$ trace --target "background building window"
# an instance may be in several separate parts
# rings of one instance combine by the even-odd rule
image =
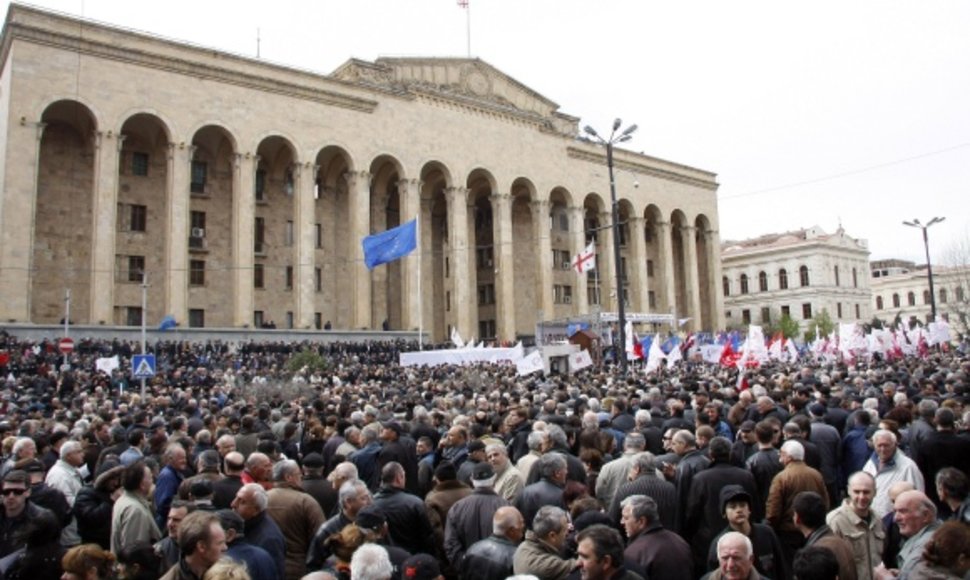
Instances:
[[[190,270],[189,283],[193,286],[205,286],[205,260],[190,260]]]
[[[879,310],[883,310],[884,308],[884,304],[883,299],[881,296],[877,296],[876,299],[876,309]]]
[[[285,271],[285,290],[293,290],[293,285],[294,271],[292,266],[286,266]]]
[[[899,308],[901,304],[900,299],[900,297],[898,293],[894,293],[892,296],[893,307],[895,308]]]
[[[811,303],[804,303],[802,306],[802,315],[803,319],[808,320],[812,318],[812,307]]]
[[[204,309],[189,309],[189,326],[192,328],[203,328],[205,325],[205,313]]]
[[[750,324],[751,322],[751,314],[750,309],[743,309],[742,312],[742,323],[745,324]]]
[[[134,176],[148,176],[149,170],[149,156],[147,153],[139,152],[133,152],[131,158],[131,171]]]
[[[254,265],[254,288],[261,289],[265,288],[264,271],[264,264],[258,263]]]
[[[810,282],[809,277],[809,271],[807,266],[801,266],[799,270],[800,280],[800,285],[803,287],[809,286]]]
[[[142,324],[142,307],[125,307],[126,319],[126,326],[136,326],[140,327]]]
[[[740,279],[740,294],[745,295],[743,294],[748,294],[749,290],[749,285],[748,276],[745,274],[741,274]]]
[[[145,256],[127,256],[127,280],[130,282],[142,282],[145,268]]]
[[[785,305],[781,307],[781,313],[783,317],[789,317],[790,319],[790,306],[786,305]]]
[[[909,306],[915,306],[916,304],[916,297],[915,292],[910,291],[907,295],[907,302]]]
[[[254,328],[261,328],[264,323],[264,314],[262,310],[254,311],[253,324]]]
[[[759,291],[764,292],[768,292],[768,280],[766,272],[762,271],[758,274],[759,280]]]
[[[835,265],[837,266],[834,266],[834,272],[835,286],[840,286],[840,275],[839,266]]]
[[[315,270],[315,292],[322,292],[322,268],[317,267]]]
[[[761,307],[761,322],[764,324],[769,324],[771,321],[770,307]]]
[[[143,205],[134,204],[130,206],[129,215],[129,231],[138,232],[145,232],[147,229],[147,207]]]
[[[788,289],[789,285],[787,271],[786,269],[780,269],[779,272],[779,289],[783,290]]]
[[[191,166],[191,171],[190,192],[197,194],[204,194],[207,180],[207,163],[200,161],[192,161]]]
[[[730,296],[730,282],[728,276],[722,276],[722,287],[723,295],[726,297]]]

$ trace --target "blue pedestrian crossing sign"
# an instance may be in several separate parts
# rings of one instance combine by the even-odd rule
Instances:
[[[142,379],[154,377],[156,373],[156,359],[154,354],[145,354],[143,355],[134,355],[132,361],[133,377],[137,379]]]

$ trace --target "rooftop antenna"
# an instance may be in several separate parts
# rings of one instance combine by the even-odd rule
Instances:
[[[469,0],[456,0],[459,7],[465,10],[466,14],[466,41],[467,57],[471,59],[471,36],[470,13]]]
[[[257,35],[256,39],[257,47],[257,58],[260,58],[260,41],[261,43],[260,34],[260,29],[261,28],[257,27]]]

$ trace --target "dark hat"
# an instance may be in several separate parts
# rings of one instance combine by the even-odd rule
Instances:
[[[721,489],[720,496],[720,510],[723,515],[729,502],[739,499],[746,501],[750,507],[752,504],[752,498],[750,494],[744,490],[743,486],[737,485],[727,485]]]
[[[43,463],[37,459],[27,459],[19,461],[14,464],[14,469],[18,469],[28,473],[44,473],[46,469]]]
[[[323,458],[319,453],[313,452],[304,457],[303,462],[303,466],[311,468],[319,468],[324,466],[325,462]]]
[[[481,481],[493,478],[495,475],[493,468],[489,463],[483,462],[475,466],[472,471],[472,479],[476,481]]]
[[[476,439],[469,442],[467,446],[469,453],[477,451],[484,451],[486,446],[481,440]]]
[[[381,527],[387,522],[386,517],[383,511],[379,506],[369,505],[362,508],[358,511],[355,523],[358,528],[369,531],[373,531]]]
[[[751,420],[745,420],[740,426],[740,431],[745,432],[749,432],[755,429],[755,422]]]
[[[450,461],[444,461],[434,470],[434,476],[440,481],[452,481],[457,479],[457,471],[454,466]]]
[[[428,554],[417,554],[405,560],[401,567],[401,580],[433,580],[439,577],[441,574],[440,568],[436,559]]]
[[[211,497],[213,493],[212,483],[206,479],[201,479],[192,483],[190,487],[190,493],[195,500]]]
[[[381,424],[384,428],[392,430],[396,432],[398,436],[404,434],[404,430],[400,423],[391,419],[390,421],[386,421]]]
[[[811,415],[815,417],[821,417],[825,416],[826,412],[825,406],[820,403],[814,403],[809,405],[808,409]]]
[[[228,531],[231,529],[236,531],[236,537],[243,537],[245,523],[243,519],[238,513],[231,509],[223,509],[216,512],[216,513],[219,518],[221,526]]]

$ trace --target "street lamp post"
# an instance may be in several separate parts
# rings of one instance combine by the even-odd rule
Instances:
[[[904,225],[921,229],[923,238],[926,258],[928,280],[931,309],[931,322],[935,322],[937,314],[935,293],[928,241],[928,236],[927,232],[928,228],[937,223],[944,221],[946,217],[934,217],[929,222],[924,225],[917,219],[910,221],[903,221]]]
[[[618,203],[616,193],[613,166],[613,144],[629,141],[638,127],[634,124],[617,133],[623,122],[618,117],[614,122],[609,138],[604,140],[591,126],[584,126],[584,132],[600,143],[606,146],[612,209],[612,222],[614,266],[616,281],[616,294],[618,302],[618,334],[619,344],[614,351],[619,359],[621,368],[625,375],[627,368],[627,363],[625,350],[625,325],[626,321],[622,282]]]

